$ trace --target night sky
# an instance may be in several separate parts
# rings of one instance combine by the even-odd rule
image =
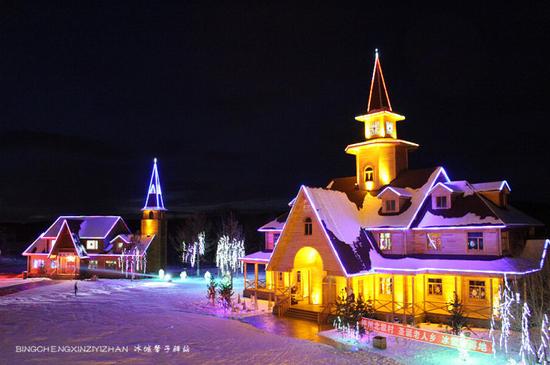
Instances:
[[[171,211],[180,212],[228,207],[235,209],[282,209],[302,184],[324,186],[331,177],[354,175],[354,157],[344,153],[345,145],[363,140],[362,124],[353,119],[366,111],[375,48],[379,48],[382,65],[394,110],[408,117],[398,125],[398,137],[418,143],[422,147],[411,155],[410,168],[444,165],[452,179],[467,179],[473,182],[507,179],[511,183],[513,201],[550,203],[550,178],[547,125],[550,76],[549,55],[550,33],[548,8],[522,6],[507,9],[502,1],[498,7],[469,6],[444,9],[439,7],[411,8],[331,2],[332,6],[275,2],[271,4],[230,2],[220,3],[180,1],[172,3],[129,1],[95,2],[1,1],[0,19],[0,220],[27,220],[61,214],[128,214],[137,212],[142,206],[153,157],[158,157],[166,204]]]

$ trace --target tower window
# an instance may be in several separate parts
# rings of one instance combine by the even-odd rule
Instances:
[[[153,211],[150,211],[149,214],[149,219],[154,219],[154,215]]]
[[[373,168],[369,166],[365,170],[365,182],[374,181],[374,172]]]
[[[307,235],[312,235],[312,222],[311,218],[307,217],[309,218],[305,218],[304,223],[304,234]]]
[[[386,132],[389,136],[390,135],[393,133],[393,123],[390,121],[386,121]]]

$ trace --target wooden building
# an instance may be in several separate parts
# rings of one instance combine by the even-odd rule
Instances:
[[[245,276],[245,295],[255,294],[265,298],[276,298],[277,310],[283,313],[296,305],[327,314],[342,291],[347,288],[371,303],[379,317],[389,320],[400,318],[405,321],[436,320],[448,314],[448,304],[456,293],[465,306],[468,318],[484,321],[490,318],[498,303],[498,290],[505,276],[512,278],[531,274],[542,269],[549,242],[538,235],[541,223],[516,209],[509,202],[510,186],[505,180],[480,183],[451,180],[443,167],[408,169],[408,153],[419,148],[417,144],[399,139],[397,135],[397,123],[406,118],[394,112],[391,105],[379,58],[376,54],[366,114],[356,117],[357,121],[364,123],[365,141],[348,145],[345,152],[356,157],[355,176],[331,179],[326,187],[319,188],[302,186],[290,204],[290,212],[259,229],[266,234],[266,250],[240,258],[249,267],[254,266],[254,279],[250,280],[250,271]],[[259,276],[262,266],[266,268],[265,279]]]
[[[141,232],[132,233],[121,216],[59,216],[22,254],[27,257],[27,272],[29,276],[45,276],[59,278],[80,278],[95,275],[99,277],[132,277],[149,272],[155,272],[166,266],[166,230],[165,211],[157,166],[155,158],[147,196],[142,212]]]

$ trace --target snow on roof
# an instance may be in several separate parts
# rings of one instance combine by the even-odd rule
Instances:
[[[525,248],[520,257],[505,257],[482,259],[445,259],[439,258],[427,259],[413,258],[409,257],[403,258],[391,258],[383,257],[377,250],[371,241],[370,261],[372,262],[371,271],[378,272],[413,272],[418,273],[441,272],[492,274],[500,274],[521,275],[541,270],[548,248],[550,244],[550,240],[529,240]]]
[[[285,212],[287,213],[282,214],[275,219],[265,224],[258,229],[259,232],[272,231],[282,231],[285,223],[288,217],[289,212]]]
[[[60,216],[46,231],[43,236],[46,238],[56,238],[64,221],[66,221],[70,226],[72,231],[77,234],[81,238],[105,238],[110,232],[117,222],[123,219],[119,216]]]
[[[429,211],[427,211],[420,222],[417,226],[419,228],[437,227],[446,226],[464,226],[487,225],[503,225],[503,222],[499,219],[492,216],[488,216],[482,217],[472,212],[468,213],[463,216],[459,217],[447,217],[433,214]]]
[[[388,191],[392,191],[393,192],[399,196],[406,197],[412,197],[412,195],[408,189],[396,187],[388,186],[386,188],[382,189],[382,190],[377,196],[378,199]]]
[[[511,190],[510,186],[506,180],[502,180],[500,181],[488,182],[472,184],[473,188],[478,192],[495,191],[501,191],[505,186],[510,192]]]
[[[439,167],[432,171],[427,180],[419,187],[415,189],[407,187],[405,189],[411,194],[410,205],[404,211],[396,215],[379,215],[382,202],[377,198],[370,194],[366,194],[363,206],[360,212],[360,218],[364,228],[404,228],[409,227],[412,223],[429,192],[436,182],[440,181],[448,181],[448,178],[443,168]]]
[[[115,254],[114,250],[117,248],[111,243],[119,239],[128,245],[124,247],[128,251],[132,251],[135,247],[138,251],[141,257],[148,249],[151,243],[155,237],[155,235],[146,235],[124,234],[120,234],[109,241],[110,245],[106,248],[106,252],[101,253],[97,254],[94,254],[91,256],[111,255]]]
[[[258,251],[251,254],[239,258],[240,261],[247,262],[251,262],[268,263],[271,257],[272,253],[272,251]]]

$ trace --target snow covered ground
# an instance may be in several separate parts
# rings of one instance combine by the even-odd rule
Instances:
[[[74,281],[68,281],[58,284],[35,288],[0,297],[0,363],[13,364],[39,363],[43,364],[60,363],[89,364],[91,360],[103,364],[219,364],[238,363],[281,364],[395,364],[395,361],[374,353],[342,351],[331,346],[265,332],[237,320],[224,318],[224,314],[207,306],[205,280],[188,278],[185,282],[168,283],[151,280],[132,281],[119,280],[78,281],[78,297],[74,296]],[[235,279],[235,293],[242,292],[242,280]],[[32,346],[27,349],[40,352],[17,352],[24,349],[16,346]]]

